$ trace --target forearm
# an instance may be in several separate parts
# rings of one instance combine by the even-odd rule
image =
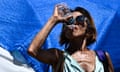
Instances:
[[[66,19],[68,18],[66,17],[62,17],[60,13],[58,11],[58,6],[56,5],[52,16],[48,21],[41,31],[37,34],[30,45],[30,47],[28,49],[28,53],[31,55],[36,56],[36,55],[38,51],[41,47],[45,41],[48,35],[52,29],[56,24],[57,22],[61,22],[65,20]]]
[[[52,29],[55,25],[56,21],[56,18],[55,17],[51,17],[41,31],[36,35],[31,44],[29,48],[29,49],[33,49],[31,50],[37,51],[40,47],[41,49],[41,47],[45,41],[48,35]]]

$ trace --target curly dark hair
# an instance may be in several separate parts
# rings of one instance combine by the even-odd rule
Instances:
[[[77,7],[73,10],[70,11],[73,12],[77,12],[75,11],[82,13],[87,19],[87,21],[86,21],[88,25],[87,26],[86,35],[85,35],[87,42],[86,40],[87,43],[86,44],[87,46],[95,42],[96,40],[96,32],[97,34],[96,30],[93,20],[89,12],[85,9],[81,7]],[[60,37],[60,39],[59,43],[62,45],[63,45],[67,46],[69,43],[69,39],[66,38],[65,35],[64,25],[63,25]]]

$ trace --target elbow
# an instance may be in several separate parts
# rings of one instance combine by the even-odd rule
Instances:
[[[36,51],[31,47],[29,47],[27,51],[27,52],[30,56],[35,57],[36,55]]]

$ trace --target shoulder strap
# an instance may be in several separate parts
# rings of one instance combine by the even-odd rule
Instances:
[[[109,72],[108,67],[108,62],[105,52],[106,51],[100,50],[96,51],[95,51],[99,59],[103,64],[105,72]]]
[[[105,51],[99,50],[97,51],[95,51],[98,57],[101,62],[105,61],[106,59]]]

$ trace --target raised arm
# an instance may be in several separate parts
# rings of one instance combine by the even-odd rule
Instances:
[[[56,61],[56,59],[55,54],[50,52],[46,50],[41,49],[41,48],[47,37],[56,24],[56,23],[61,21],[65,18],[61,17],[61,16],[58,12],[58,6],[55,6],[54,12],[50,19],[48,21],[45,25],[39,33],[38,31],[38,33],[33,40],[28,49],[28,53],[32,56],[40,61],[44,62],[45,63],[51,64]]]
[[[28,49],[29,52],[32,52],[32,55],[35,56],[36,55],[36,51],[38,51],[38,48],[39,50],[45,41],[48,35],[52,29],[55,25],[56,21],[55,17],[51,17],[41,31],[39,32],[38,33],[35,37],[30,45],[30,47]]]

